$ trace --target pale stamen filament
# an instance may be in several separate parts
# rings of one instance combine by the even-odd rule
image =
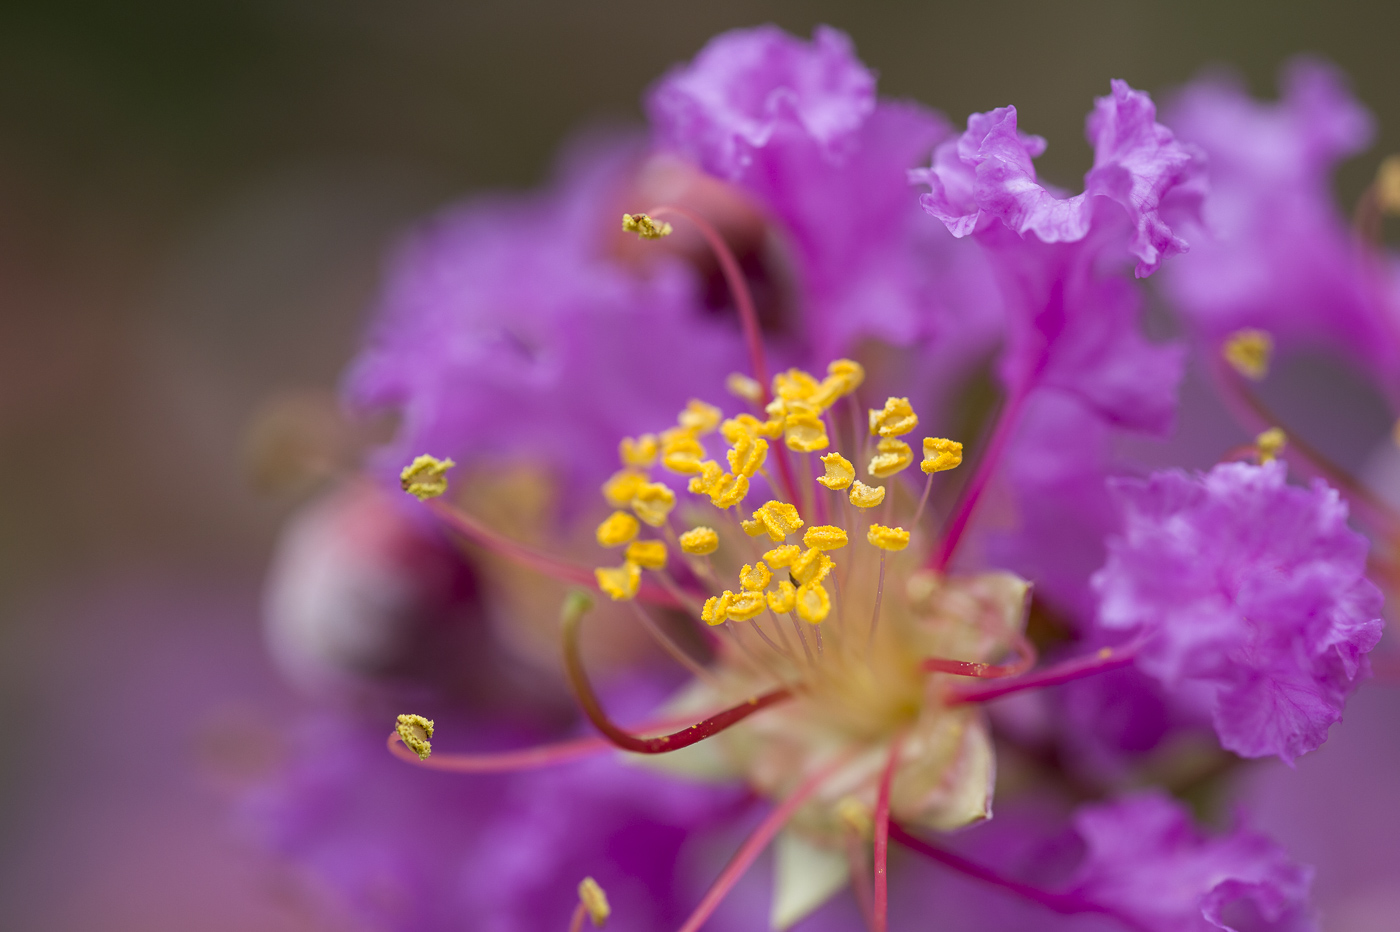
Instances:
[[[809,668],[815,666],[815,661],[809,644],[802,629],[802,623],[798,618],[794,612],[788,612],[794,630],[803,648]]]
[[[883,586],[885,577],[886,557],[886,552],[882,549],[880,553],[879,571],[876,595],[868,637],[866,651],[868,657],[872,653],[875,641],[880,616],[883,594]]]
[[[634,599],[631,603],[647,631],[663,650],[695,676],[713,687],[718,688],[719,684],[715,677],[670,638],[640,603]]]
[[[768,634],[764,631],[755,617],[750,623],[754,631],[773,651],[786,660],[790,662],[795,662],[795,658],[792,655],[789,650],[785,650],[772,640]],[[781,627],[779,627],[779,632],[781,636]]]

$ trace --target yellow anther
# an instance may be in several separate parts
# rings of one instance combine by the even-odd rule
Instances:
[[[847,489],[854,479],[855,473],[853,464],[838,452],[833,452],[820,457],[826,471],[825,476],[817,477],[816,481],[832,491]]]
[[[727,590],[720,596],[708,598],[701,609],[701,620],[711,626],[716,626],[724,623],[728,618],[728,608],[734,594]]]
[[[774,568],[791,566],[802,554],[802,548],[792,544],[786,544],[766,552],[763,556],[768,565]]]
[[[1256,329],[1241,329],[1228,337],[1223,348],[1223,357],[1240,374],[1254,381],[1260,381],[1267,375],[1273,347],[1273,340],[1268,332]]]
[[[658,437],[649,433],[640,435],[636,438],[623,438],[619,444],[619,456],[623,466],[643,469],[648,468],[655,464],[659,451]]]
[[[780,580],[777,585],[777,589],[766,593],[767,602],[770,609],[775,613],[780,614],[792,611],[795,607],[796,589],[789,580]]]
[[[756,380],[740,373],[731,373],[726,379],[726,388],[732,395],[756,405],[761,402],[763,395],[762,385]]]
[[[908,444],[894,437],[881,438],[877,445],[877,454],[871,458],[867,471],[869,475],[879,478],[886,478],[908,467],[913,461],[913,452]]]
[[[745,590],[735,593],[728,593],[730,597],[727,609],[727,617],[734,620],[743,621],[749,620],[761,613],[766,608],[766,600],[763,591]]]
[[[431,498],[439,496],[446,492],[448,485],[445,473],[456,464],[449,458],[440,460],[430,455],[418,455],[400,474],[402,490],[422,501]]]
[[[786,445],[793,451],[807,453],[814,452],[825,449],[830,445],[825,423],[817,414],[810,410],[797,410],[788,412],[783,424]]]
[[[599,884],[591,877],[585,877],[578,886],[578,893],[580,901],[584,907],[594,927],[601,928],[612,913],[605,893]]]
[[[888,551],[900,551],[906,548],[910,541],[910,535],[908,531],[897,527],[892,528],[877,524],[872,524],[869,528],[867,536],[868,542],[876,547]]]
[[[397,716],[396,731],[403,743],[418,755],[421,760],[427,760],[431,753],[430,739],[434,731],[434,722],[416,714],[401,714]]]
[[[1379,206],[1382,211],[1389,214],[1400,214],[1400,155],[1391,155],[1384,159],[1379,166],[1375,181],[1375,188]]]
[[[622,228],[624,232],[636,232],[641,239],[658,239],[672,234],[672,225],[665,221],[657,222],[645,214],[623,214]]]
[[[865,376],[865,371],[862,365],[850,359],[839,359],[829,363],[827,380],[838,380],[841,384],[841,394],[843,395],[851,393],[863,383]]]
[[[667,549],[664,542],[655,540],[637,540],[629,544],[625,552],[625,557],[627,561],[646,569],[659,570],[665,567],[667,560]]]
[[[1260,465],[1274,460],[1287,444],[1287,438],[1285,432],[1277,426],[1264,431],[1257,436],[1255,443],[1258,453],[1258,458]]]
[[[923,452],[924,458],[921,463],[921,470],[929,474],[953,469],[961,464],[963,457],[963,444],[943,438],[924,438],[923,443]]]
[[[836,526],[812,526],[807,529],[804,535],[803,542],[806,547],[822,551],[828,551],[848,546],[848,537],[846,532],[843,528]]]
[[[872,508],[881,504],[885,497],[885,486],[869,486],[856,479],[850,489],[849,500],[852,505],[861,508]]]
[[[801,554],[791,565],[789,569],[792,576],[800,585],[823,582],[834,566],[834,561],[820,550],[808,549]]]
[[[742,588],[746,590],[762,591],[767,588],[772,579],[772,574],[768,567],[761,561],[753,565],[745,564],[740,573],[740,580]]]
[[[729,464],[734,473],[752,477],[765,463],[769,446],[767,440],[755,437],[747,433],[741,433],[733,448],[726,454]]]
[[[717,533],[714,529],[704,526],[699,526],[681,534],[678,539],[684,553],[695,555],[706,555],[714,553],[718,549],[719,541]]]
[[[737,438],[743,433],[770,438],[776,438],[782,434],[782,421],[781,416],[765,421],[760,421],[752,415],[746,413],[742,413],[733,418],[723,421],[720,428],[721,433],[729,443],[733,444],[738,442]]]
[[[737,443],[740,437],[746,435],[757,435],[758,429],[762,423],[753,416],[748,414],[741,414],[725,420],[720,424],[720,433],[730,445]]]
[[[635,514],[644,522],[654,527],[664,524],[669,513],[675,505],[675,493],[667,486],[660,483],[644,482],[638,487],[630,504]]]
[[[747,476],[724,473],[709,491],[711,502],[720,509],[727,509],[742,502],[748,492],[750,483]]]
[[[662,445],[661,460],[662,466],[671,471],[682,474],[693,474],[702,472],[704,459],[706,451],[699,441],[689,431],[670,435]]]
[[[701,435],[713,432],[721,421],[722,413],[719,408],[696,399],[691,399],[684,410],[679,415],[678,422],[681,427]]]
[[[797,587],[795,595],[795,607],[798,617],[804,621],[814,625],[822,623],[829,614],[831,606],[830,597],[820,582],[814,582]]]
[[[632,515],[619,511],[615,511],[596,528],[596,539],[601,546],[609,548],[621,546],[633,540],[639,532],[639,525],[636,519]]]
[[[862,838],[871,838],[873,831],[873,819],[869,807],[853,796],[845,796],[837,802],[835,811],[839,819],[849,828]]]
[[[783,541],[787,535],[802,528],[804,523],[795,507],[790,504],[774,500],[770,500],[751,514],[753,519],[762,524],[763,528],[773,541]]]
[[[629,600],[635,597],[640,584],[640,568],[634,563],[628,561],[618,567],[600,567],[595,569],[595,577],[599,588],[615,601]]]
[[[740,525],[743,531],[750,537],[756,537],[767,532],[762,522],[756,519],[740,519]]]
[[[613,474],[602,486],[602,493],[607,502],[614,508],[623,508],[629,505],[642,485],[647,482],[647,476],[643,473],[631,468],[625,468]]]
[[[870,434],[885,437],[894,437],[909,433],[918,425],[918,418],[907,397],[888,397],[882,409],[869,409]]]
[[[808,373],[799,369],[793,368],[774,376],[772,386],[774,396],[786,402],[808,402],[818,391],[820,386],[816,379]]]
[[[708,495],[724,474],[718,463],[713,460],[706,460],[700,464],[699,474],[691,478],[688,484],[688,488],[691,493]]]

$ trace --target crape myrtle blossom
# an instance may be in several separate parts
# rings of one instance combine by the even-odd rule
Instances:
[[[513,751],[446,753],[480,735],[469,712],[426,708],[438,721],[404,714],[389,741],[394,756],[412,766],[488,774],[486,788],[516,767],[539,772],[503,783],[532,796],[528,816],[507,805],[433,824],[433,835],[496,839],[462,858],[462,920],[568,925],[573,885],[587,872],[605,883],[610,840],[645,822],[695,834],[728,814],[699,795],[653,813],[596,805],[559,835],[546,794],[572,810],[596,798],[576,768],[608,754],[722,782],[771,807],[679,928],[698,930],[768,845],[776,851],[772,911],[751,924],[823,929],[834,912],[821,906],[846,888],[871,930],[904,923],[887,872],[891,840],[960,874],[1097,929],[1229,928],[1242,910],[1249,928],[1308,929],[1307,872],[1243,826],[1207,839],[1162,796],[1099,801],[1052,749],[1031,765],[988,702],[1147,672],[1145,702],[1231,700],[1310,683],[1319,701],[1310,718],[1264,700],[1231,726],[1263,738],[1264,753],[1301,753],[1364,669],[1370,625],[1363,596],[1332,612],[1325,592],[1263,573],[1279,553],[1207,550],[1196,572],[1249,578],[1218,601],[1238,621],[1236,640],[1202,638],[1164,596],[1123,625],[1096,614],[1095,569],[1105,591],[1140,584],[1117,549],[1105,568],[1105,538],[1134,539],[1105,481],[1128,468],[1112,455],[1115,432],[1163,433],[1171,424],[1183,351],[1143,337],[1135,282],[1184,249],[1181,223],[1200,204],[1201,159],[1158,123],[1149,97],[1116,81],[1088,120],[1096,158],[1083,193],[1069,198],[1037,182],[1032,161],[1044,142],[1019,134],[1013,107],[975,116],[956,140],[930,112],[882,101],[842,35],[821,29],[809,44],[770,28],[725,34],[654,87],[647,102],[658,158],[679,159],[754,206],[790,254],[798,319],[791,333],[766,329],[724,230],[698,206],[647,203],[627,179],[639,157],[612,149],[580,193],[561,180],[549,198],[466,212],[440,252],[411,249],[350,386],[360,401],[405,407],[406,424],[391,452],[426,514],[500,559],[596,592],[567,599],[560,628],[567,679],[598,735]],[[992,813],[1000,766],[1011,788],[1042,777],[1047,793],[1066,788],[1060,812],[1088,798],[1071,822],[1085,854],[1058,877],[1036,877],[974,841]],[[1003,344],[995,364],[1006,398],[967,463],[930,391],[873,392],[897,383],[903,365],[851,345],[868,338],[903,347],[912,368],[935,369],[991,334]],[[566,465],[565,508],[597,527],[586,547],[561,532],[531,540],[508,522],[484,529],[469,461],[480,452]],[[690,677],[669,702],[621,710],[616,693],[593,685],[585,648],[618,635],[597,625],[595,601],[629,615]],[[691,262],[619,259],[621,247],[592,233],[622,213],[652,252],[697,229],[723,271],[740,326],[699,306]],[[1225,508],[1242,526],[1282,502],[1333,516],[1313,576],[1353,570],[1357,545],[1321,492],[1289,488],[1278,465]],[[505,894],[523,860],[499,855],[543,838],[580,844],[557,864],[547,918]],[[1059,656],[1041,665],[1025,623],[1032,599],[1069,615],[1071,630],[1042,642]],[[1020,526],[996,537],[977,507],[1000,482],[1012,488]],[[1303,593],[1316,610],[1256,631],[1253,608]],[[639,871],[666,919],[673,922],[668,870]],[[622,784],[632,796],[681,792],[637,769]],[[934,166],[916,177],[931,188],[921,214],[905,170],[932,149]],[[1160,676],[1162,652],[1175,648],[1187,661],[1179,678]],[[1180,709],[1163,707],[1156,735],[1176,729]],[[464,463],[447,483],[448,463],[420,453],[449,454]],[[576,493],[596,471],[603,499]],[[1113,739],[1130,750],[1152,744],[1126,732]],[[593,908],[581,893],[574,929]],[[323,851],[311,832],[298,851]]]
[[[822,376],[791,368],[742,396],[749,408],[732,414],[706,401],[689,401],[672,425],[619,442],[619,468],[603,486],[597,544],[618,554],[595,569],[596,587],[614,601],[634,605],[639,619],[695,677],[690,687],[639,730],[619,726],[594,691],[580,653],[583,625],[593,601],[580,593],[565,604],[562,635],[568,676],[585,713],[604,736],[595,746],[666,759],[668,768],[738,781],[775,804],[681,929],[700,929],[764,846],[776,839],[777,867],[772,922],[780,929],[800,919],[850,884],[874,930],[888,923],[887,851],[890,838],[974,877],[1005,887],[1061,912],[1109,915],[1129,928],[1157,928],[1193,909],[1208,921],[1252,883],[1258,885],[1263,922],[1276,929],[1305,913],[1305,874],[1279,880],[1268,868],[1278,852],[1234,833],[1217,844],[1241,855],[1219,869],[1203,870],[1194,852],[1156,853],[1107,871],[1086,860],[1080,890],[1061,891],[1024,884],[930,844],[918,831],[948,832],[992,815],[995,753],[981,702],[1130,665],[1147,640],[1100,648],[1032,673],[1035,651],[1023,633],[1029,585],[1014,574],[986,567],[945,574],[1007,430],[994,426],[992,446],[943,527],[935,531],[922,524],[937,475],[961,465],[963,445],[937,435],[922,439],[923,492],[900,476],[917,458],[907,439],[921,422],[908,398],[892,397],[851,421],[837,416],[864,384],[866,370],[852,359],[836,359]],[[1020,417],[1032,391],[1086,399],[1101,385],[1094,352],[1082,352],[1057,385],[1039,382],[1058,359],[1098,340],[1098,321],[1063,296],[1069,286],[1099,295],[1113,268],[1097,254],[1119,252],[1156,250],[1157,225],[1104,220],[1084,248],[1051,242],[1049,262],[1032,252],[1023,307],[1042,340],[1037,353],[1008,351],[1011,390],[1020,396],[1000,417]],[[465,770],[495,766],[511,755],[432,755],[432,721],[402,715],[389,747],[404,761]],[[710,636],[707,657],[670,640],[656,618],[660,609],[679,610]],[[1135,904],[1131,891],[1169,860],[1178,886],[1169,904]],[[1112,108],[1101,105],[1097,127],[1151,116],[1150,102],[1119,85]],[[415,491],[446,524],[471,536],[473,522],[435,488]],[[1099,398],[1103,421],[1133,423],[1135,412],[1110,390]],[[650,238],[664,235],[655,221],[628,214],[624,226]],[[520,752],[532,761],[578,750],[571,744]],[[776,498],[745,505],[756,475]],[[1129,323],[1112,337],[1152,351]],[[1122,808],[1092,823],[1106,830],[1135,811]],[[1171,140],[1153,124],[1141,137],[1160,147]],[[1185,180],[1191,174],[1166,157],[1160,162]],[[763,373],[762,346],[754,347],[753,372]],[[1172,185],[1145,185],[1162,199]],[[1145,162],[1119,152],[1139,170]],[[1127,169],[1126,188],[1140,187]]]
[[[1329,726],[1340,719],[1346,698],[1369,671],[1366,656],[1382,636],[1381,593],[1365,578],[1367,539],[1346,527],[1347,510],[1335,491],[1316,481],[1309,489],[1287,485],[1282,461],[1263,464],[1226,463],[1197,478],[1178,471],[1156,473],[1148,480],[1118,480],[1112,483],[1125,515],[1122,533],[1109,540],[1109,560],[1093,580],[1102,597],[1099,620],[1105,628],[1147,633],[1138,665],[1169,687],[1203,690],[1223,746],[1245,757],[1276,755],[1289,762],[1323,743]]]

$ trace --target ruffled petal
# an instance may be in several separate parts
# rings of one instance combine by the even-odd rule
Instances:
[[[1127,247],[1137,259],[1136,274],[1143,278],[1156,270],[1167,256],[1186,251],[1187,246],[1167,222],[1173,211],[1191,211],[1200,202],[1201,153],[1177,141],[1170,130],[1155,121],[1155,106],[1149,96],[1115,79],[1111,95],[1098,99],[1087,121],[1087,134],[1096,154],[1082,193],[1067,198],[1037,182],[1033,159],[1044,151],[1045,140],[1018,132],[1016,108],[1006,107],[969,117],[967,130],[959,139],[942,144],[935,152],[931,166],[911,173],[911,180],[931,187],[920,199],[926,211],[941,220],[955,236],[965,236],[998,221],[1022,236],[1031,232],[1044,243],[1076,242],[1086,238],[1094,224],[1095,199],[1104,198],[1119,205],[1132,225]]]
[[[1364,576],[1368,541],[1346,526],[1346,508],[1334,491],[1319,482],[1306,489],[1287,485],[1285,467],[1278,461],[1261,466],[1230,462],[1194,478],[1179,471],[1156,473],[1148,480],[1122,480],[1112,483],[1123,514],[1123,533],[1108,540],[1108,561],[1092,582],[1100,595],[1099,621],[1106,629],[1143,632],[1149,637],[1138,664],[1170,689],[1209,688],[1213,696],[1213,720],[1222,745],[1246,757],[1276,755],[1289,762],[1324,742],[1328,727],[1341,717],[1346,698],[1368,671],[1365,655],[1379,641],[1381,594]]]

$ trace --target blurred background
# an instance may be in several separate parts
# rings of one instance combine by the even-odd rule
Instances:
[[[0,6],[0,705],[13,736],[0,753],[0,927],[15,929],[320,929],[298,893],[227,830],[223,796],[260,763],[250,732],[273,722],[283,695],[259,639],[258,590],[278,528],[296,497],[257,491],[246,469],[248,426],[278,398],[329,398],[373,300],[385,250],[413,219],[469,192],[538,182],[562,138],[594,122],[639,121],[642,89],[722,29],[771,21],[803,36],[823,21],[848,31],[887,95],[916,97],[960,123],[968,112],[1015,102],[1024,128],[1052,142],[1039,166],[1050,180],[1075,188],[1090,159],[1081,121],[1114,76],[1158,94],[1218,64],[1238,70],[1255,93],[1272,97],[1277,66],[1296,52],[1314,52],[1341,65],[1379,121],[1379,144],[1340,173],[1338,196],[1350,204],[1384,153],[1400,149],[1400,96],[1393,93],[1400,8],[1391,3],[1218,2],[944,3],[647,2],[309,2],[131,0],[123,4],[56,0]]]

